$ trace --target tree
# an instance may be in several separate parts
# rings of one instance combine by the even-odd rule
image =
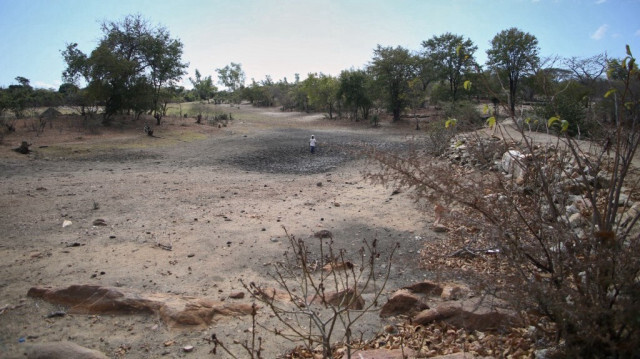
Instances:
[[[241,67],[241,64],[231,62],[230,64],[221,69],[216,69],[219,79],[219,83],[223,85],[233,93],[234,97],[238,97],[236,91],[244,87],[245,79],[245,74]]]
[[[399,46],[395,48],[389,47],[383,47],[379,45],[374,51],[374,56],[370,65],[369,70],[378,84],[384,91],[385,98],[388,108],[393,114],[393,121],[399,121],[401,112],[408,104],[406,95],[408,90],[409,81],[416,77],[416,68],[417,62],[415,57],[410,54],[408,50]]]
[[[511,115],[515,114],[516,93],[519,81],[522,76],[527,74],[537,67],[540,60],[538,54],[539,51],[537,38],[531,34],[523,32],[516,28],[510,28],[499,33],[491,40],[491,48],[487,50],[488,60],[488,66],[494,70],[500,78],[501,75],[506,74],[509,83],[508,102],[510,107]]]
[[[162,27],[155,28],[154,37],[145,37],[146,41],[144,42],[149,70],[148,78],[153,86],[152,103],[154,114],[157,121],[157,125],[160,125],[161,118],[164,114],[161,98],[163,94],[163,87],[174,86],[177,80],[181,78],[185,73],[185,68],[189,65],[181,62],[183,44],[179,40],[171,38],[168,30]]]
[[[316,91],[312,92],[311,97],[312,102],[323,103],[325,108],[329,114],[329,118],[332,119],[333,117],[333,111],[338,97],[337,93],[338,93],[339,84],[338,79],[329,75],[320,74],[319,82]]]
[[[431,59],[436,71],[440,77],[448,82],[452,100],[455,102],[457,98],[457,94],[463,79],[464,74],[471,70],[475,64],[474,55],[477,48],[470,39],[465,40],[462,36],[447,33],[442,35],[434,37],[422,43],[423,49],[425,49],[423,57]]]
[[[606,54],[599,54],[597,55],[585,58],[572,57],[565,60],[565,65],[569,71],[571,71],[576,80],[582,85],[585,86],[588,92],[584,95],[584,106],[588,108],[591,107],[592,102],[592,98],[598,91],[596,84],[599,82],[605,83],[602,78],[606,71],[608,62]]]
[[[103,37],[99,42],[97,48],[88,56],[77,49],[77,44],[69,44],[62,54],[67,66],[63,73],[64,82],[75,83],[82,77],[87,83],[87,89],[90,97],[103,103],[105,107],[103,123],[108,124],[113,115],[128,110],[134,110],[139,114],[145,111],[157,111],[161,87],[180,79],[187,65],[181,62],[182,44],[179,40],[171,38],[168,31],[163,27],[153,27],[140,15],[130,15],[118,22],[104,22],[101,26]],[[140,90],[149,96],[140,96]]]
[[[7,103],[7,107],[13,111],[16,118],[23,118],[26,110],[33,104],[34,90],[30,84],[30,80],[21,76],[19,76],[14,79],[20,84],[16,85],[11,85],[8,87],[6,99]]]
[[[349,107],[353,113],[353,117],[357,122],[358,116],[358,112],[360,109],[365,119],[368,117],[368,112],[372,105],[372,101],[370,97],[367,84],[370,80],[368,74],[362,70],[346,70],[341,72],[339,82],[338,96],[343,99],[345,106]]]
[[[195,91],[197,95],[200,100],[204,100],[208,102],[214,95],[217,89],[213,84],[212,77],[208,76],[203,78],[201,74],[197,68],[195,71],[195,79],[189,77],[189,80],[193,86]]]

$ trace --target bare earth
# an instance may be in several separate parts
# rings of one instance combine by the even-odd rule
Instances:
[[[95,315],[75,315],[47,318],[48,313],[67,309],[26,296],[28,289],[35,286],[65,287],[73,284],[92,284],[133,289],[143,293],[170,293],[222,300],[251,303],[251,298],[229,299],[231,293],[243,290],[238,279],[273,286],[267,274],[269,263],[279,260],[288,248],[283,226],[292,234],[313,244],[313,233],[325,228],[333,233],[336,247],[355,257],[363,239],[377,239],[386,252],[398,241],[401,246],[393,262],[388,292],[429,275],[418,268],[421,244],[435,235],[428,228],[431,220],[418,211],[408,193],[392,194],[394,189],[370,184],[362,178],[363,163],[353,151],[363,142],[386,148],[402,149],[407,140],[416,134],[411,125],[373,129],[366,124],[328,120],[316,115],[224,106],[221,111],[233,112],[235,119],[225,128],[195,124],[193,119],[167,119],[150,138],[141,131],[142,124],[118,126],[95,133],[79,125],[54,124],[38,136],[25,124],[18,124],[16,133],[5,135],[0,151],[0,358],[22,358],[25,347],[31,343],[68,340],[115,358],[196,358],[227,357],[208,353],[212,347],[205,339],[214,334],[241,357],[247,356],[233,341],[249,339],[250,317],[221,318],[205,329],[170,329],[155,316]],[[260,332],[265,339],[263,357],[273,358],[296,345]],[[369,336],[381,330],[385,323],[375,313],[364,318],[358,330]],[[34,152],[23,156],[10,150],[26,139]],[[318,152],[311,156],[307,146],[311,133],[318,137]],[[264,309],[258,315],[258,321],[278,326]],[[93,226],[95,219],[103,219],[107,226]],[[183,346],[194,345],[194,351],[185,354]]]

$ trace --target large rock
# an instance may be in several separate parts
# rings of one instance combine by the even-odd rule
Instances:
[[[443,286],[442,292],[440,296],[442,300],[458,300],[463,298],[467,296],[470,291],[469,288],[463,285],[454,283],[448,283]]]
[[[28,359],[71,359],[69,358],[78,359],[109,359],[106,355],[98,351],[83,347],[71,342],[62,341],[64,342],[39,343],[29,345],[26,349],[25,354]]]
[[[478,314],[465,310],[458,306],[442,306],[437,308],[423,311],[417,314],[413,319],[413,323],[423,325],[427,325],[439,321],[445,322],[453,326],[471,331],[475,330],[480,331],[499,331],[507,328],[521,325],[521,321],[514,316],[494,311],[480,314]]]
[[[501,166],[503,171],[513,176],[514,179],[519,180],[523,180],[525,173],[526,169],[524,164],[525,156],[518,151],[514,150],[509,150],[503,154],[501,162]]]
[[[427,309],[429,309],[429,306],[421,301],[421,298],[406,289],[402,289],[395,292],[382,307],[380,313],[379,312],[380,317],[388,317],[403,314],[408,315],[412,315]]]
[[[330,292],[324,293],[324,296],[318,295],[314,296],[311,300],[312,303],[321,304],[325,304],[331,305],[337,307],[346,307],[349,309],[360,310],[364,308],[365,302],[359,292],[352,288],[348,288],[340,291]]]
[[[120,288],[103,287],[95,285],[73,285],[66,288],[32,287],[26,295],[36,298],[40,298],[52,303],[70,306],[69,313],[90,314],[158,314],[167,325],[172,327],[191,326],[205,327],[209,325],[216,316],[226,316],[249,315],[254,310],[250,304],[234,304],[193,297],[164,294],[160,293],[142,294]]]

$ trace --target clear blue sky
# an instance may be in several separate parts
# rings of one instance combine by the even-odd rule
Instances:
[[[196,68],[205,76],[212,75],[217,82],[215,70],[232,62],[241,63],[249,82],[252,77],[259,81],[270,75],[275,81],[285,77],[291,81],[298,72],[303,80],[310,71],[339,76],[340,70],[363,67],[371,60],[375,46],[402,46],[413,51],[421,50],[421,42],[434,36],[449,32],[470,38],[478,47],[476,56],[483,64],[491,39],[502,30],[515,27],[537,36],[542,56],[584,57],[606,52],[611,57],[623,57],[625,44],[629,44],[634,54],[640,57],[640,0],[316,0],[0,0],[0,87],[15,84],[15,76],[30,78],[32,86],[58,89],[65,65],[59,52],[69,43],[78,42],[80,50],[88,54],[95,48],[101,36],[100,23],[105,20],[120,20],[129,14],[141,14],[153,24],[165,26],[174,38],[180,39],[184,45],[183,60],[191,64],[182,84],[187,85]]]

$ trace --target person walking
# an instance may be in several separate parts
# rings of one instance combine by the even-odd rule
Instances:
[[[314,136],[315,135],[311,135],[310,142],[309,140],[310,147],[310,151],[312,154],[315,153],[316,141],[316,140]]]

